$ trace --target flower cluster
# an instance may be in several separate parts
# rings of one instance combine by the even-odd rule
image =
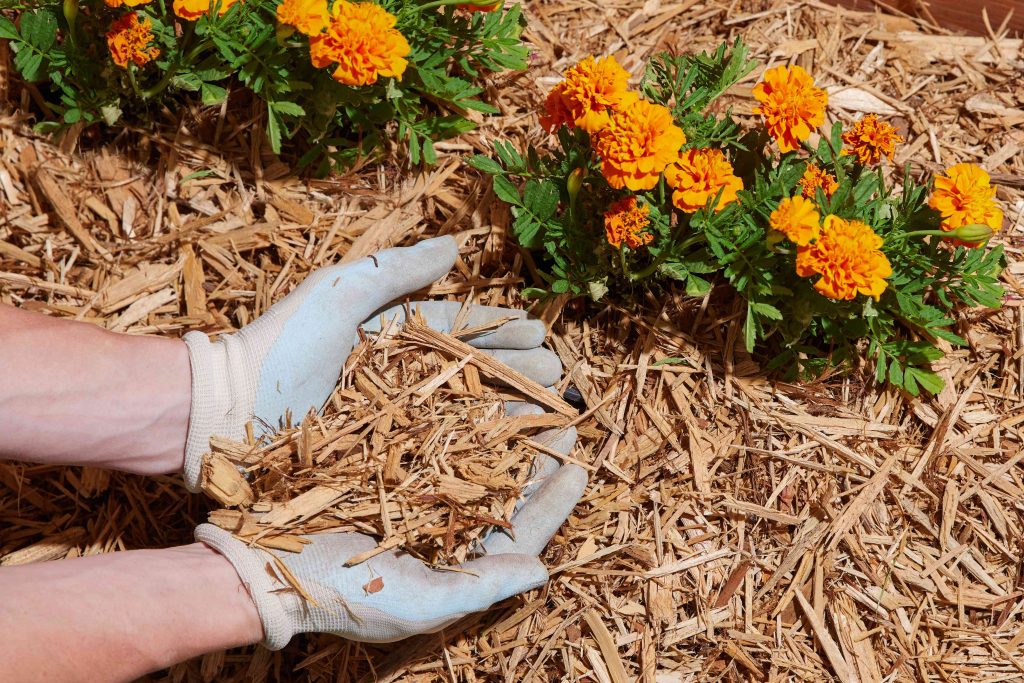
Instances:
[[[734,174],[732,166],[720,149],[705,148],[687,150],[666,172],[666,180],[674,190],[672,197],[673,205],[687,213],[692,213],[704,207],[711,200],[718,199],[714,210],[720,210],[738,199],[738,191],[743,189],[742,180]]]
[[[372,2],[351,3],[344,0],[335,0],[331,13],[331,20],[324,33],[318,33],[310,36],[310,55],[312,63],[317,69],[336,64],[332,74],[334,79],[346,85],[361,86],[376,83],[380,76],[401,79],[408,63],[407,58],[411,48],[404,36],[395,28],[396,17]]]
[[[624,243],[630,248],[635,249],[649,243],[653,240],[653,235],[645,231],[650,223],[649,218],[650,208],[645,204],[639,206],[635,196],[628,196],[615,201],[604,214],[604,222],[608,244],[618,248]]]
[[[945,176],[936,176],[934,183],[934,190],[929,201],[929,206],[939,212],[942,217],[941,229],[949,233],[964,227],[974,225],[986,226],[996,233],[1001,229],[1004,215],[995,200],[996,189],[990,185],[990,175],[978,165],[967,163],[961,163],[948,168]],[[980,244],[967,242],[972,247]]]
[[[276,9],[276,16],[278,23],[289,26],[308,36],[318,35],[327,27],[331,19],[326,0],[284,0]]]
[[[839,186],[835,176],[823,170],[813,163],[808,163],[805,170],[798,183],[801,188],[802,197],[814,199],[819,188],[822,190],[826,198],[830,198]]]
[[[51,120],[40,120],[40,127],[53,132],[74,124],[112,128],[120,123],[147,130],[159,112],[222,106],[231,93],[263,109],[251,131],[262,134],[271,152],[308,173],[322,176],[398,153],[412,166],[433,165],[439,160],[435,142],[463,134],[497,112],[484,85],[495,73],[527,69],[529,52],[521,37],[527,23],[519,4],[495,0],[52,0],[23,3],[0,14],[0,43],[11,48],[21,83],[40,83],[40,96],[29,105]],[[595,69],[594,84],[606,81],[604,60]]]
[[[637,95],[628,90],[629,73],[619,65],[613,55],[596,60],[592,57],[586,58],[565,72],[563,81],[550,92],[545,103],[545,111],[541,116],[541,124],[550,132],[554,132],[563,125],[580,128],[591,134],[598,133],[609,125],[613,113],[624,110],[637,99]]]
[[[887,280],[893,273],[891,264],[881,249],[884,241],[868,225],[856,220],[846,220],[834,215],[830,215],[825,218],[819,235],[813,244],[799,247],[796,258],[796,273],[802,277],[821,276],[814,286],[822,295],[835,300],[854,300],[858,294],[870,295],[877,301],[887,286]]]
[[[153,46],[152,23],[150,19],[146,18],[140,21],[137,13],[133,11],[124,15],[113,23],[110,29],[106,34],[107,43],[114,63],[122,68],[127,68],[129,62],[141,67],[160,56],[160,51],[157,47]]]
[[[227,13],[238,0],[173,0],[172,8],[176,16],[187,21],[195,21],[204,16],[215,12],[217,16],[221,16]]]
[[[826,126],[828,93],[799,65],[768,68],[753,89],[760,124],[748,131],[713,101],[756,68],[739,41],[708,55],[656,55],[633,91],[628,74],[613,57],[587,58],[569,69],[548,96],[539,119],[545,130],[558,136],[558,146],[545,154],[533,149],[521,154],[508,143],[496,144],[497,159],[477,156],[470,163],[494,175],[494,194],[511,205],[514,233],[524,247],[543,251],[540,287],[526,290],[528,296],[569,293],[582,296],[648,299],[634,294],[643,283],[663,291],[675,280],[684,295],[707,298],[719,284],[719,298],[738,295],[745,305],[741,337],[749,352],[761,344],[772,365],[794,374],[823,371],[831,365],[861,366],[856,357],[865,352],[875,361],[875,378],[901,386],[912,394],[941,389],[941,380],[927,365],[942,355],[931,340],[962,343],[954,328],[959,306],[999,305],[1001,252],[960,248],[982,246],[999,228],[1003,218],[989,177],[980,167],[960,163],[934,179],[934,190],[906,171],[901,183],[885,179],[903,138],[893,123],[874,115]]]
[[[762,81],[755,86],[752,94],[760,104],[753,112],[762,115],[767,131],[777,143],[781,153],[791,152],[798,149],[801,143],[809,138],[812,131],[823,124],[828,97],[825,91],[814,86],[813,78],[800,66],[787,67],[779,66],[765,72]]]
[[[880,121],[875,114],[867,114],[840,137],[850,148],[844,148],[843,153],[856,155],[859,163],[863,165],[873,165],[879,163],[883,156],[892,161],[896,144],[903,142],[903,138],[897,134],[895,127],[888,122]]]
[[[674,124],[671,113],[666,107],[642,100],[638,100],[626,109],[616,112],[607,126],[596,136],[595,149],[601,160],[603,174],[611,186],[618,189],[649,190],[656,185],[666,167],[678,158],[680,148],[687,140],[681,128]]]

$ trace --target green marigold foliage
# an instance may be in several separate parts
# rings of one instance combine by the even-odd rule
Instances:
[[[492,114],[498,110],[483,99],[482,78],[492,72],[525,69],[528,52],[520,38],[525,22],[518,6],[483,13],[456,8],[454,1],[381,0],[378,4],[397,17],[396,27],[410,43],[409,64],[401,80],[383,77],[372,85],[348,86],[331,79],[331,68],[317,69],[310,62],[308,39],[303,34],[279,30],[276,21],[277,0],[240,0],[221,16],[207,14],[192,22],[175,17],[171,0],[155,0],[133,7],[110,8],[101,0],[19,2],[0,0],[0,40],[11,40],[15,65],[24,80],[40,84],[50,120],[39,125],[42,130],[54,130],[77,122],[145,125],[166,109],[179,110],[189,101],[218,107],[229,94],[244,89],[266,104],[265,130],[273,152],[288,151],[323,174],[378,155],[396,138],[407,146],[409,162],[433,164],[437,158],[433,142],[474,129],[469,112]],[[153,45],[161,52],[152,63],[119,67],[111,59],[105,36],[114,21],[131,11],[152,22]]]
[[[704,297],[716,286],[729,286],[745,301],[744,344],[789,378],[818,376],[833,367],[853,368],[865,355],[873,364],[875,378],[915,394],[940,391],[944,383],[929,365],[943,356],[938,339],[960,347],[966,342],[956,331],[958,311],[969,306],[999,307],[1004,293],[998,279],[1004,263],[1002,248],[955,246],[940,229],[942,217],[928,205],[932,182],[919,183],[906,168],[902,187],[889,187],[878,165],[861,165],[855,155],[843,154],[842,124],[822,132],[819,144],[781,155],[762,128],[743,130],[728,111],[716,114],[716,99],[755,68],[744,45],[739,41],[712,54],[674,56],[663,54],[652,59],[640,84],[641,97],[669,108],[688,139],[682,150],[705,148],[721,149],[744,184],[737,200],[719,208],[716,197],[692,214],[673,206],[672,190],[663,176],[653,190],[632,193],[612,188],[603,175],[590,135],[564,125],[556,131],[557,147],[543,152],[531,147],[522,154],[509,142],[497,141],[493,157],[478,155],[469,160],[472,166],[493,176],[494,194],[512,207],[514,233],[522,247],[537,251],[542,283],[525,291],[532,298],[563,294],[601,299],[634,295],[637,289],[678,286],[690,297]],[[819,187],[811,198],[822,218],[830,214],[865,223],[884,240],[882,249],[893,270],[878,301],[862,294],[850,300],[831,300],[812,287],[817,277],[800,277],[794,268],[798,246],[771,233],[769,218],[782,199],[802,195],[799,183],[810,163],[836,177],[837,187],[830,197]],[[636,247],[610,245],[605,233],[604,213],[615,201],[631,194],[648,209],[650,242]]]

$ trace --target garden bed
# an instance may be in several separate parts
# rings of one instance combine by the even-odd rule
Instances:
[[[533,263],[512,245],[507,209],[492,196],[489,181],[460,161],[466,152],[486,153],[497,136],[535,145],[546,140],[534,114],[561,71],[585,55],[613,53],[632,71],[657,50],[706,50],[741,34],[762,63],[796,60],[829,89],[832,117],[877,112],[897,124],[906,139],[895,158],[923,176],[964,160],[989,169],[1007,218],[998,240],[1007,249],[1006,300],[1000,311],[968,313],[960,333],[970,346],[949,351],[937,368],[947,385],[933,398],[880,389],[858,372],[798,385],[773,382],[742,349],[739,311],[725,287],[700,300],[674,295],[637,308],[556,300],[539,312],[552,324],[552,344],[594,416],[580,426],[595,444],[572,455],[592,469],[586,496],[545,553],[551,584],[436,635],[378,648],[324,636],[301,636],[281,653],[253,647],[208,655],[151,677],[155,680],[577,681],[667,683],[694,680],[1011,680],[1024,675],[1024,579],[1021,574],[1024,474],[1020,426],[1024,419],[1024,314],[1021,310],[1021,227],[1024,197],[1022,44],[1015,38],[953,36],[901,15],[851,12],[819,3],[680,1],[673,3],[527,3],[533,70],[495,78],[491,95],[504,112],[478,131],[439,146],[439,166],[408,178],[389,164],[318,182],[295,177],[264,148],[259,111],[227,108],[166,117],[156,131],[129,130],[99,147],[89,130],[73,129],[56,142],[33,136],[15,111],[35,107],[34,92],[16,85],[0,59],[0,196],[0,301],[133,333],[223,332],[250,322],[313,268],[433,234],[457,235],[462,264],[424,295],[520,307],[519,286],[531,283]],[[1,464],[0,476],[0,565],[185,543],[214,504],[169,478],[145,479],[95,470]],[[757,71],[726,97],[741,116],[751,114]]]

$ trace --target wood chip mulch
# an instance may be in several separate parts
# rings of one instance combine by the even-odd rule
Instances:
[[[495,138],[545,144],[535,113],[546,91],[580,56],[614,52],[635,75],[657,50],[704,50],[741,34],[765,66],[795,61],[830,90],[830,115],[843,120],[871,112],[893,121],[907,141],[897,152],[897,168],[907,163],[920,178],[960,161],[980,163],[990,171],[1005,210],[1006,302],[1000,311],[965,311],[960,331],[970,342],[937,364],[947,386],[938,396],[918,399],[876,386],[861,372],[792,385],[767,377],[741,347],[736,301],[720,286],[706,299],[612,297],[603,305],[558,301],[537,312],[552,325],[551,343],[592,414],[579,428],[599,437],[571,454],[592,468],[585,498],[545,552],[551,583],[438,634],[378,648],[324,636],[299,636],[281,653],[255,647],[213,653],[149,677],[155,681],[534,681],[680,683],[687,681],[1011,681],[1024,679],[1024,318],[1020,283],[1024,184],[1024,51],[1021,40],[992,25],[985,35],[966,37],[897,13],[847,11],[817,2],[678,0],[526,3],[534,52],[531,72],[494,78],[490,94],[504,115],[447,144],[437,168],[408,178],[388,163],[321,182],[297,178],[262,148],[262,114],[247,108],[165,113],[155,131],[126,130],[100,145],[93,131],[73,129],[55,142],[33,135],[19,112],[34,110],[37,93],[14,82],[0,57],[0,301],[135,334],[177,335],[194,328],[217,334],[249,323],[314,268],[434,234],[456,234],[462,255],[451,275],[419,295],[521,307],[516,288],[532,281],[530,259],[512,246],[508,214],[481,177],[459,161],[464,152],[487,151]],[[0,565],[188,543],[214,502],[186,493],[175,477],[140,478],[96,470],[1,463],[0,468]],[[751,116],[757,71],[726,98],[740,117]]]

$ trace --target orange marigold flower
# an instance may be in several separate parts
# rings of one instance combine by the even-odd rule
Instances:
[[[141,5],[147,4],[153,0],[103,0],[108,7],[114,8],[118,8],[123,6],[134,7]]]
[[[115,64],[123,68],[127,68],[128,63],[132,62],[140,67],[157,58],[161,52],[158,48],[150,45],[153,39],[151,19],[147,18],[140,22],[136,12],[129,12],[112,23],[110,29],[106,35],[109,50]]]
[[[821,276],[814,286],[819,293],[833,300],[854,300],[859,293],[871,296],[877,300],[888,285],[885,279],[893,275],[891,265],[881,248],[883,241],[868,225],[859,221],[843,219],[834,215],[828,215],[824,220],[820,235],[812,245],[799,247],[796,260],[796,272],[800,277]]]
[[[686,150],[665,172],[666,181],[675,191],[672,198],[673,204],[684,212],[692,213],[704,207],[709,200],[722,193],[714,210],[719,211],[728,204],[737,200],[737,192],[743,188],[743,181],[734,174],[733,168],[721,150],[706,148]]]
[[[762,115],[768,132],[777,143],[781,152],[788,152],[797,149],[801,141],[806,140],[814,129],[823,123],[828,97],[825,91],[814,86],[812,77],[800,66],[787,67],[779,66],[765,72],[762,81],[755,86],[752,94],[762,104],[752,111]]]
[[[671,112],[665,107],[642,100],[638,100],[627,109],[614,113],[607,127],[596,137],[595,148],[602,160],[602,172],[609,184],[616,189],[645,190],[654,188],[666,167],[678,157],[680,147],[686,142],[685,133],[674,123]]]
[[[539,118],[546,131],[553,133],[562,125],[581,128],[589,133],[597,133],[606,127],[615,111],[626,109],[639,98],[636,94],[628,91],[629,73],[621,67],[613,56],[596,60],[589,56],[565,72],[563,81],[552,90],[545,103],[545,113]]]
[[[194,21],[209,13],[213,4],[218,6],[217,12],[218,16],[224,15],[239,0],[173,0],[172,8],[174,12],[178,17],[188,21]]]
[[[806,246],[820,235],[820,216],[813,201],[806,199],[800,195],[792,198],[783,198],[770,216],[770,226],[772,230],[783,235],[798,246]]]
[[[996,189],[990,185],[990,175],[978,165],[969,163],[959,163],[947,169],[946,176],[935,176],[934,189],[929,201],[929,206],[939,212],[942,216],[941,228],[949,233],[964,226],[978,224],[987,226],[997,232],[1001,229],[1004,215],[995,200]],[[965,244],[969,246],[977,246],[981,243],[966,243],[956,239],[957,244]]]
[[[344,0],[336,0],[332,8],[332,19],[325,33],[310,37],[310,55],[313,66],[321,68],[334,64],[338,65],[331,76],[344,85],[358,86],[376,83],[379,76],[392,77],[401,80],[408,63],[406,58],[411,49],[405,37],[395,28],[396,17],[372,2],[351,3]]]
[[[650,223],[649,217],[650,208],[645,204],[638,204],[636,196],[628,196],[614,202],[604,214],[604,222],[607,239],[610,245],[616,248],[620,248],[623,242],[631,249],[636,249],[653,241],[653,235],[643,231]]]
[[[835,190],[839,188],[835,177],[813,164],[809,163],[802,177],[798,182],[802,189],[802,196],[813,200],[816,196],[816,190],[820,187],[823,191],[826,197],[831,197]]]
[[[880,120],[873,114],[867,114],[860,120],[854,123],[850,129],[842,134],[842,141],[851,148],[843,148],[843,155],[855,154],[860,164],[865,165],[877,164],[884,155],[891,161],[894,155],[896,144],[902,143],[904,139],[897,134],[895,127],[888,123]]]
[[[315,35],[321,33],[328,23],[330,18],[326,0],[284,0],[276,9],[276,16],[279,23],[292,26],[300,32],[307,35]]]

